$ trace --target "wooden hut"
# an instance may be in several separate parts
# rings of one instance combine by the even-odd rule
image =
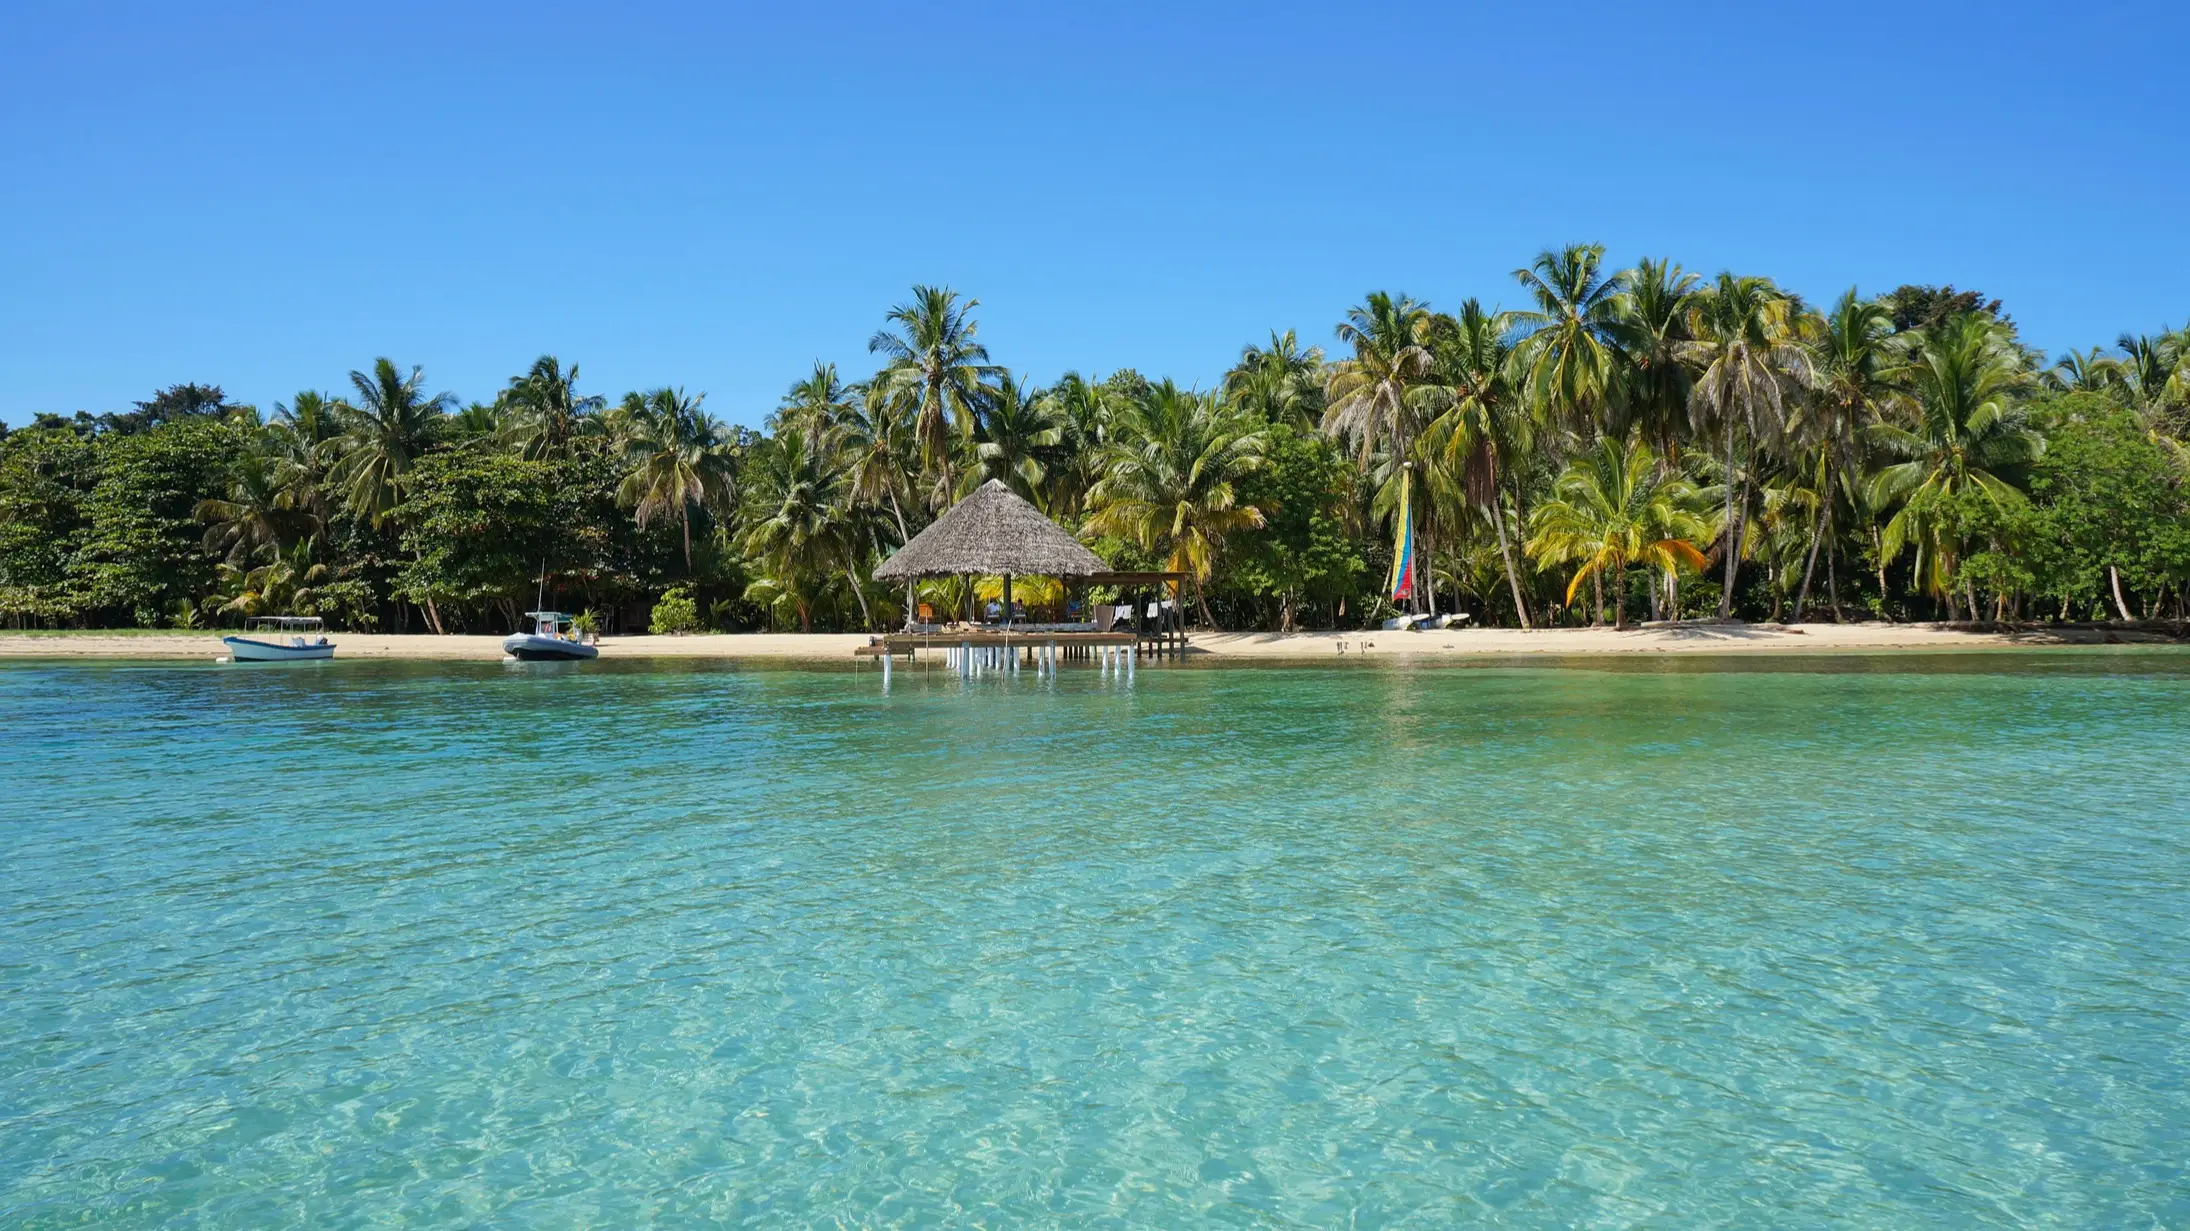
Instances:
[[[1040,576],[1071,580],[1106,571],[1108,565],[1080,542],[998,480],[992,479],[952,507],[875,570],[876,581],[908,584],[923,578],[962,576],[1002,576],[1004,583],[1004,611],[1011,610],[1011,583],[1013,576]]]

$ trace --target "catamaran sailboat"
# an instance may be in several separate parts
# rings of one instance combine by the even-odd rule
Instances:
[[[335,645],[323,635],[323,621],[317,617],[274,616],[247,618],[243,634],[222,637],[234,662],[272,662],[333,658]]]
[[[509,657],[522,661],[590,660],[598,656],[598,647],[584,643],[573,626],[574,616],[549,610],[524,613],[535,622],[532,633],[515,633],[504,639],[501,646]]]

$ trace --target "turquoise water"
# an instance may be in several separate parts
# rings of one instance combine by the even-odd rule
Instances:
[[[135,1227],[1119,1226],[2170,1227],[2190,1225],[2190,807],[2190,655],[2090,654],[1620,663],[1603,666],[1142,669],[1130,686],[1072,667],[1054,682],[870,674],[669,665],[1,666],[0,1225]]]

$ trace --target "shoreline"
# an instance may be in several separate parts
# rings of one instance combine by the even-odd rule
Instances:
[[[1552,656],[1886,652],[2185,644],[2164,634],[2126,629],[2088,628],[1974,631],[1933,624],[1691,624],[1620,629],[1582,628],[1527,631],[1501,628],[1412,632],[1203,632],[1190,634],[1189,661]],[[605,636],[599,645],[602,659],[680,658],[851,663],[854,649],[868,644],[868,634],[747,633],[682,636]],[[213,660],[224,655],[218,632],[0,632],[0,658]],[[432,661],[499,661],[501,636],[333,633],[339,658]]]

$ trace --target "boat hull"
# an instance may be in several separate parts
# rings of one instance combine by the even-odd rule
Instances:
[[[262,641],[238,636],[226,636],[222,640],[234,662],[276,662],[332,659],[335,648],[334,643],[323,642],[315,644],[296,645]]]
[[[501,645],[506,654],[521,661],[581,661],[597,658],[598,651],[596,647],[558,638],[519,633],[505,638]]]

